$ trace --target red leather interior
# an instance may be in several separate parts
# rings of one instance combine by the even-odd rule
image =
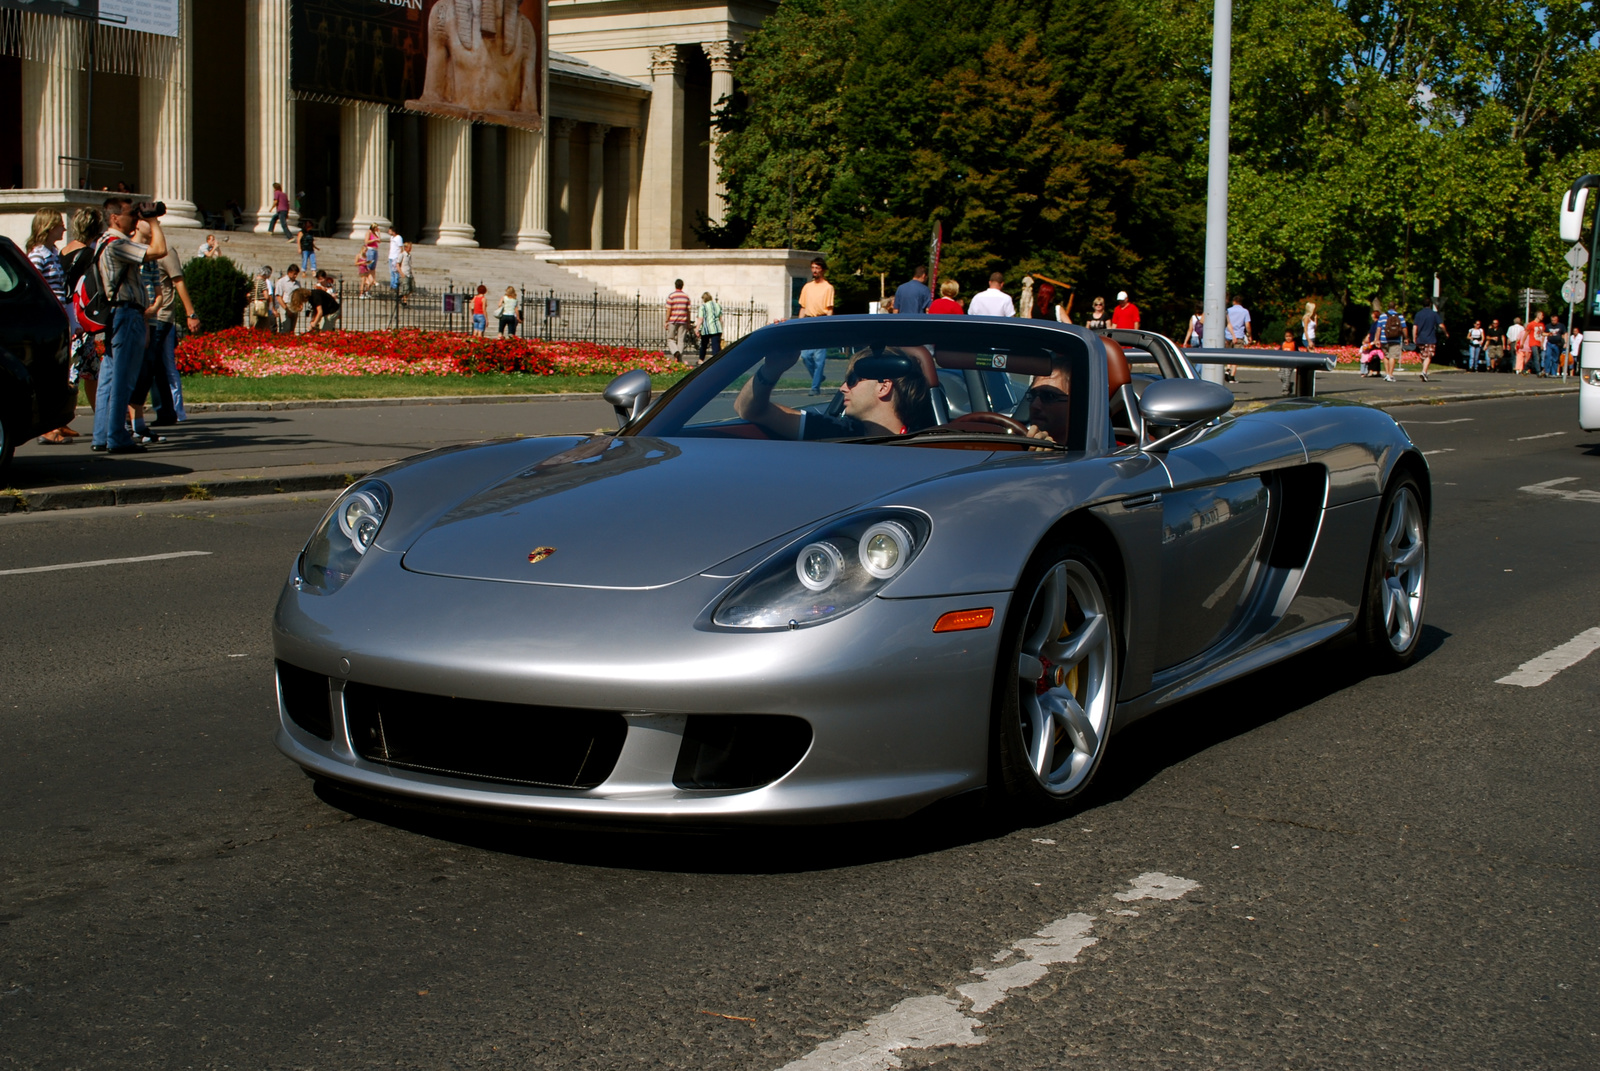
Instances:
[[[922,346],[907,346],[901,348],[902,352],[917,361],[922,369],[926,383],[931,388],[939,385],[938,371],[934,356],[928,349]]]
[[[1125,352],[1120,344],[1109,338],[1101,337],[1100,341],[1106,353],[1110,396],[1115,395],[1121,387],[1131,382],[1131,371]]]

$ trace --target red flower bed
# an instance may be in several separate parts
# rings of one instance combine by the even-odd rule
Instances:
[[[615,375],[638,367],[657,375],[680,371],[682,366],[659,352],[581,342],[489,338],[409,329],[391,332],[334,331],[300,335],[278,335],[241,327],[185,338],[177,348],[177,365],[182,374],[258,377],[277,375],[473,375],[515,373],[534,375]]]

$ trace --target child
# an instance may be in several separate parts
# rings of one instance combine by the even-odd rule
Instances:
[[[1363,378],[1380,374],[1376,369],[1381,366],[1381,361],[1384,355],[1383,347],[1374,339],[1369,339],[1360,355],[1361,374]]]

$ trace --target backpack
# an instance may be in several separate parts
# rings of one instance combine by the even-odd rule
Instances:
[[[105,288],[102,273],[99,269],[100,258],[114,237],[107,235],[97,241],[91,258],[80,274],[72,293],[73,306],[80,326],[84,332],[91,334],[103,333],[110,325],[114,311],[112,300]]]
[[[1384,342],[1392,344],[1402,343],[1404,339],[1405,324],[1402,318],[1397,314],[1391,314],[1385,319],[1384,332]]]

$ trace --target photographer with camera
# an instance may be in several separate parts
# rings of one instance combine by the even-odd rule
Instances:
[[[127,409],[144,362],[146,335],[145,311],[150,302],[138,271],[145,261],[160,261],[169,251],[159,217],[165,213],[165,204],[136,204],[127,198],[113,197],[103,202],[109,228],[95,247],[95,267],[101,287],[113,310],[107,335],[108,351],[98,386],[91,448],[113,454],[143,453],[144,446],[135,442],[127,425]],[[146,245],[131,238],[141,218],[149,221],[150,241]]]

